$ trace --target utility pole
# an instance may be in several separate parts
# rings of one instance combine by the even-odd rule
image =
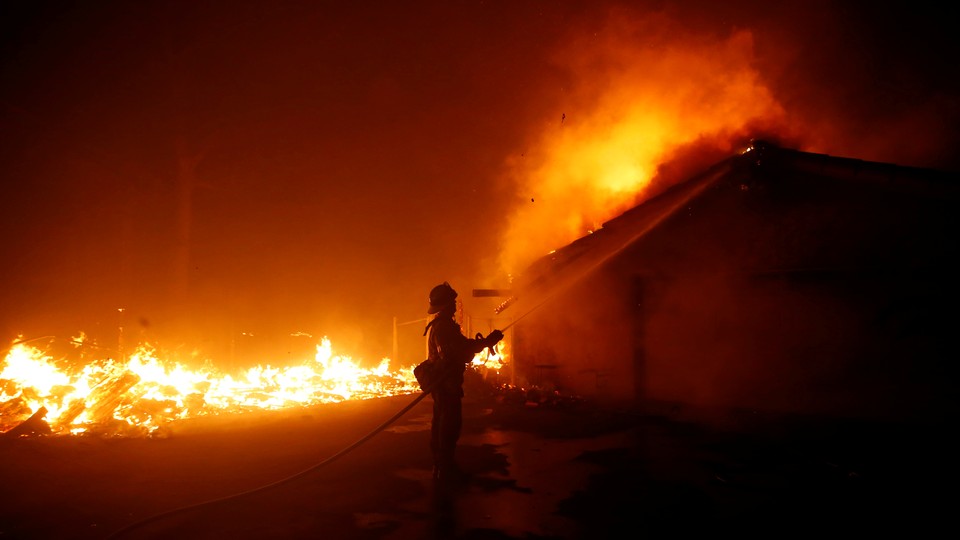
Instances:
[[[118,358],[121,363],[125,363],[124,353],[123,348],[124,345],[123,340],[123,313],[126,309],[121,307],[117,309],[119,314],[118,319]]]
[[[391,359],[397,362],[399,353],[398,350],[398,326],[404,326],[416,323],[424,323],[429,322],[429,317],[417,319],[401,323],[397,323],[397,317],[394,315],[393,322],[393,352],[394,358]],[[429,349],[425,340],[425,354],[429,354]]]

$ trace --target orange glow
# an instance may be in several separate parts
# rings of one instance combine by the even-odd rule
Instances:
[[[485,349],[475,356],[470,365],[474,368],[480,368],[495,371],[499,371],[504,368],[507,355],[507,343],[504,341],[500,341],[495,348],[497,354],[491,354],[489,349]]]
[[[334,353],[329,339],[325,338],[316,347],[316,356],[300,365],[288,367],[258,366],[237,374],[223,373],[210,366],[194,370],[180,363],[159,359],[149,345],[140,345],[124,364],[108,359],[92,361],[82,366],[72,367],[25,343],[15,341],[0,366],[0,430],[8,431],[42,408],[46,409],[45,419],[55,434],[93,433],[109,435],[140,436],[151,434],[169,422],[208,415],[259,410],[270,410],[413,393],[419,391],[411,366],[391,370],[389,358],[384,358],[375,368],[367,369],[349,357]],[[486,350],[476,355],[472,365],[477,369],[496,370],[502,368],[503,352],[490,356]]]
[[[500,258],[504,274],[515,273],[533,260],[600,227],[602,223],[642,201],[661,167],[681,149],[696,147],[728,155],[749,127],[782,125],[785,113],[754,67],[753,35],[747,31],[734,31],[725,37],[709,38],[684,31],[663,15],[642,19],[613,16],[603,31],[574,41],[555,60],[570,73],[571,87],[562,89],[555,119],[532,134],[530,149],[507,163],[511,183],[518,186],[522,205],[509,219],[506,244]]]

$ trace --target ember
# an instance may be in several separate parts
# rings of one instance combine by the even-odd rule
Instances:
[[[194,370],[178,362],[160,359],[150,345],[143,344],[123,363],[108,358],[95,360],[80,366],[71,366],[64,359],[55,359],[43,350],[31,345],[21,339],[14,341],[0,368],[0,430],[8,435],[55,434],[63,435],[87,433],[118,436],[143,436],[155,434],[159,428],[173,421],[210,415],[308,406],[317,404],[409,394],[419,391],[411,365],[390,370],[390,359],[386,358],[370,370],[347,356],[334,354],[330,341],[325,337],[317,347],[314,358],[302,364],[288,367],[258,366],[238,374],[224,373],[209,365]],[[475,358],[473,364],[477,369],[500,370],[504,352],[492,356],[485,350]]]

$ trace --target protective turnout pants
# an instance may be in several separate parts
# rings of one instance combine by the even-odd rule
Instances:
[[[434,463],[434,479],[441,479],[457,474],[458,470],[456,466],[454,456],[457,443],[461,434],[462,422],[462,396],[450,393],[433,392],[433,414],[431,428],[431,447]]]

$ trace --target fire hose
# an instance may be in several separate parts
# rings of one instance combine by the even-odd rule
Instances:
[[[221,503],[268,490],[302,477],[340,458],[369,440],[382,431],[405,414],[427,396],[436,385],[443,381],[450,372],[440,374],[438,378],[422,390],[420,394],[408,404],[373,430],[353,443],[318,463],[306,469],[287,477],[259,487],[248,490],[159,513],[121,528],[107,537],[109,539],[118,538],[134,530],[156,521],[190,510]]]
[[[298,479],[340,458],[369,440],[392,424],[415,406],[429,394],[432,388],[445,379],[449,372],[441,373],[439,377],[426,387],[421,389],[421,393],[408,404],[373,430],[345,448],[314,465],[297,473],[268,484],[263,485],[252,489],[197,503],[180,507],[154,515],[128,525],[110,534],[107,538],[112,539],[118,538],[134,530],[149,524],[190,510],[221,503],[268,490]],[[501,332],[507,330],[522,318],[541,306],[545,302],[541,302],[503,328]],[[496,354],[495,345],[489,348],[492,353]],[[477,337],[483,337],[478,332]]]
[[[428,390],[424,390],[418,396],[402,409],[369,433],[343,449],[320,462],[302,471],[282,479],[253,489],[198,503],[181,507],[155,515],[126,526],[111,534],[107,538],[118,538],[125,534],[148,524],[189,510],[220,503],[268,490],[302,477],[336,460],[369,440],[405,414],[429,394]]]

